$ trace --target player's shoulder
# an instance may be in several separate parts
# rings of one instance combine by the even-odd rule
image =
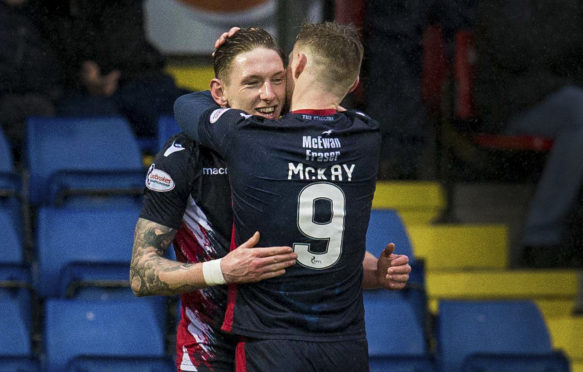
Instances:
[[[199,145],[182,132],[180,132],[170,137],[166,142],[162,148],[157,154],[155,158],[155,162],[178,162],[187,160],[193,156],[197,156],[200,150]]]
[[[146,178],[146,187],[152,191],[161,192],[165,192],[173,190],[176,185],[181,185],[190,183],[197,173],[200,149],[198,144],[194,141],[181,132],[170,137],[162,148],[157,154],[148,170]]]
[[[212,110],[209,110],[209,114],[208,118],[211,125],[225,120],[231,123],[245,121],[261,121],[262,117],[257,116],[249,114],[243,111],[238,109],[221,107],[222,108],[216,108]]]
[[[344,112],[345,117],[346,115],[350,120],[354,121],[358,121],[361,122],[368,127],[375,129],[379,128],[379,123],[374,119],[362,111],[351,109],[348,110]]]

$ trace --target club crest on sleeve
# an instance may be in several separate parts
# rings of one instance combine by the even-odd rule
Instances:
[[[148,170],[145,184],[147,188],[153,191],[160,192],[165,192],[173,190],[175,188],[175,184],[173,180],[169,174],[159,169],[155,169],[155,164],[152,164]]]
[[[229,108],[221,108],[213,111],[210,116],[210,123],[214,123],[227,111],[231,109]]]

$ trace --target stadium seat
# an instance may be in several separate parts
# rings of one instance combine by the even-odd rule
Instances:
[[[31,287],[30,269],[29,265],[25,263],[23,247],[21,240],[15,228],[16,224],[9,212],[0,208],[0,252],[3,252],[0,256],[0,299],[11,299],[16,300],[23,313],[23,316],[29,326],[32,318],[31,311],[31,295],[30,291]]]
[[[24,254],[21,240],[16,229],[17,222],[13,220],[10,212],[0,207],[0,235],[3,239],[0,239],[0,251],[3,253],[0,256],[0,264],[15,264],[19,265],[24,263]]]
[[[366,246],[368,251],[378,257],[388,243],[392,242],[395,243],[395,248],[394,253],[407,255],[413,271],[410,278],[410,283],[425,286],[424,268],[424,264],[422,260],[416,259],[412,245],[405,226],[397,211],[392,209],[372,209],[367,234]]]
[[[180,132],[181,130],[174,118],[171,116],[161,116],[158,122],[157,143],[157,147],[156,151],[159,151],[164,145],[169,138],[175,134]]]
[[[43,207],[39,209],[37,219],[38,276],[35,281],[35,288],[41,298],[71,298],[87,300],[122,300],[135,298],[129,286],[129,270],[135,225],[139,214],[139,206],[124,208],[99,209],[70,207]],[[166,327],[166,298],[161,296],[153,296],[140,300],[148,303],[157,315],[160,330]]]
[[[24,236],[24,222],[21,209],[23,200],[22,183],[21,177],[15,170],[12,154],[9,144],[0,127],[0,208],[9,211],[14,221],[19,221],[15,225],[21,238]]]
[[[139,213],[139,207],[105,209],[58,207],[43,207],[38,210],[37,223],[37,244],[39,271],[37,290],[42,297],[70,297],[79,294],[75,292],[103,287],[115,287],[129,288],[128,276],[133,240],[133,233]]]
[[[435,370],[434,360],[428,352],[424,331],[417,320],[410,303],[402,299],[391,296],[389,291],[382,290],[364,291],[363,296],[367,337],[369,348],[369,363],[371,372],[392,371],[425,371],[429,372]]]
[[[69,362],[74,366],[82,361],[73,361],[76,357],[115,358],[137,359],[165,357],[164,334],[158,327],[158,320],[146,301],[139,299],[111,301],[97,301],[50,299],[46,301],[45,328],[45,336],[46,370],[51,371],[65,371]],[[125,370],[121,368],[106,369],[111,371]]]
[[[19,178],[15,172],[12,154],[10,146],[0,126],[0,195],[5,196],[8,194],[17,194],[19,183]]]
[[[125,197],[141,195],[144,187],[145,171],[137,141],[126,120],[118,117],[86,118],[58,118],[29,118],[27,122],[27,140],[24,157],[25,163],[30,175],[30,185],[29,196],[31,205],[56,204],[75,201],[103,203],[107,196],[111,198],[121,195]]]
[[[372,209],[367,232],[366,245],[368,251],[378,257],[388,243],[392,242],[395,243],[395,248],[394,253],[407,255],[412,269],[406,290],[392,292],[392,296],[405,297],[410,301],[421,324],[425,324],[427,314],[426,309],[427,305],[425,279],[425,274],[424,261],[415,258],[412,245],[404,225],[397,211],[389,209]]]
[[[565,372],[569,371],[569,363],[563,353],[553,349],[548,331],[543,317],[536,305],[530,301],[489,301],[469,300],[465,301],[451,300],[442,300],[439,304],[436,339],[438,350],[438,361],[441,371],[455,372],[460,371],[482,371],[486,370],[531,372],[546,371]]]
[[[0,356],[0,371],[13,372],[11,371],[22,372],[35,372],[40,371],[40,366],[39,361],[31,357],[20,357]]]
[[[144,372],[172,372],[176,371],[176,366],[173,360],[169,357],[160,357],[156,358],[152,357],[114,357],[109,356],[105,357],[77,357],[67,364],[66,372],[101,372],[105,371],[126,372],[133,372],[137,371]]]
[[[38,370],[38,363],[32,358],[31,335],[31,327],[28,321],[25,319],[27,315],[23,314],[22,307],[13,299],[0,296],[0,371],[33,371]]]

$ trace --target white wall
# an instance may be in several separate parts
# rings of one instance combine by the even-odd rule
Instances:
[[[253,26],[261,26],[277,38],[276,9],[276,0],[271,0],[248,10],[239,12],[219,13],[201,10],[177,0],[147,0],[145,4],[147,33],[150,40],[162,53],[180,55],[210,55],[213,50],[214,42],[220,34],[226,31],[232,26],[248,27]]]

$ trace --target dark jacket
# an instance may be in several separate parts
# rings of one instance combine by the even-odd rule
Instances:
[[[59,52],[60,57],[66,64],[66,76],[70,79],[68,83],[76,84],[81,64],[88,59],[94,61],[101,67],[101,72],[105,74],[114,69],[121,70],[121,79],[131,79],[161,71],[164,65],[164,59],[161,53],[152,46],[146,37],[144,18],[143,0],[36,0],[36,18],[43,23],[45,32],[51,37],[52,43]]]
[[[54,95],[58,89],[60,74],[56,54],[29,16],[28,9],[21,7],[11,7],[0,1],[0,95],[12,94],[36,93]]]
[[[475,96],[477,108],[484,124],[483,130],[487,132],[500,132],[514,115],[537,104],[550,94],[569,84],[574,85],[583,83],[583,0],[488,0],[479,2],[477,24],[475,30],[477,53]]]

